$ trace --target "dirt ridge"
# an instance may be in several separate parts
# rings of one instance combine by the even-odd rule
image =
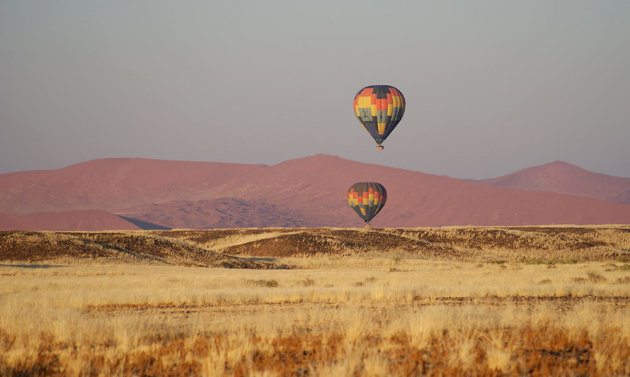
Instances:
[[[104,263],[161,264],[187,266],[261,269],[288,268],[268,261],[257,261],[221,254],[187,241],[164,237],[148,232],[43,232],[21,231],[0,231],[0,260],[12,262],[23,261],[30,262],[91,263],[89,262]]]
[[[0,261],[13,261],[42,262],[46,261],[167,264],[189,266],[246,268],[280,268],[284,267],[257,257],[279,258],[301,256],[382,256],[489,262],[500,264],[507,262],[542,263],[573,263],[589,261],[630,262],[630,225],[611,226],[491,227],[401,228],[268,228],[197,230],[82,232],[52,232],[8,231],[0,232]]]

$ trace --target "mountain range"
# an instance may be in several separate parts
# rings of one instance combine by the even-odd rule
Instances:
[[[558,193],[593,198],[626,204],[630,204],[630,178],[619,177],[596,173],[581,168],[562,161],[557,161],[550,163],[528,168],[500,177],[474,181],[481,184],[515,189]]]
[[[564,162],[555,162],[517,171],[502,177],[482,180],[464,180],[379,165],[363,163],[322,154],[287,161],[274,165],[172,161],[135,158],[117,158],[93,160],[54,170],[25,171],[0,175],[0,229],[67,230],[157,229],[174,228],[310,227],[327,226],[339,227],[360,226],[364,223],[346,204],[347,188],[357,181],[378,181],[388,189],[387,204],[371,225],[382,227],[408,227],[464,225],[630,224],[630,179],[595,173]]]

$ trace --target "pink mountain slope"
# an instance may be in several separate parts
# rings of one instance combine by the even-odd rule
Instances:
[[[171,200],[184,200],[198,197],[212,187],[226,182],[235,177],[263,167],[263,165],[253,165],[205,162],[191,162],[139,159],[113,158],[89,161],[54,170],[18,172],[0,175],[0,212],[20,214],[100,208],[109,211],[141,204]]]
[[[554,193],[527,191],[481,185],[447,177],[352,161],[326,155],[316,155],[287,161],[273,166],[183,162],[133,159],[114,159],[90,161],[58,170],[15,173],[0,175],[0,213],[23,213],[90,208],[101,208],[115,213],[164,226],[197,228],[214,227],[275,226],[361,226],[364,222],[347,206],[346,195],[348,187],[357,181],[378,181],[388,189],[388,200],[383,210],[371,223],[376,226],[400,227],[459,225],[584,224],[630,223],[630,205]]]
[[[345,197],[348,187],[358,181],[378,181],[388,189],[388,201],[383,210],[372,222],[377,226],[492,225],[626,223],[630,222],[630,206],[573,196],[498,188],[468,183],[461,180],[377,165],[360,163],[326,155],[317,155],[310,157],[291,160],[251,172],[245,176],[212,188],[214,195],[253,199],[286,206],[298,212],[312,225],[332,225],[337,226],[360,225],[361,221],[348,207]]]
[[[47,230],[54,231],[77,230],[89,231],[110,230],[138,230],[140,228],[133,224],[124,220],[118,216],[112,214],[101,210],[86,210],[84,211],[76,211],[52,213],[41,213],[26,215],[0,214],[0,230]]]
[[[222,198],[218,199],[193,201],[173,201],[143,205],[118,211],[121,215],[172,228],[195,228],[199,229],[212,228],[259,227],[297,227],[309,225],[299,215],[289,209],[255,200],[244,200],[232,198]]]
[[[561,161],[551,163],[520,170],[502,177],[475,181],[479,183],[499,187],[511,188],[523,190],[542,191],[573,195],[630,204],[630,178],[619,177],[596,173],[581,168]]]

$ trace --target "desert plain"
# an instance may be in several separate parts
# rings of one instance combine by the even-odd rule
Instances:
[[[561,375],[630,376],[630,225],[588,226],[393,228],[277,228],[96,232],[0,232],[0,376],[358,376]]]

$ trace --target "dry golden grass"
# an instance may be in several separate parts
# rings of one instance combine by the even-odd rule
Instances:
[[[135,232],[124,231],[92,232],[39,232],[17,231],[0,231],[0,261],[50,262],[67,264],[86,263],[124,263],[215,267],[238,268],[282,268],[286,267],[262,261],[258,262],[217,253],[194,243],[141,231]]]
[[[132,265],[33,267],[3,265],[0,283],[0,375],[272,375],[310,375],[333,376],[362,375],[393,375],[530,374],[568,373],[598,375],[630,374],[630,283],[618,283],[630,274],[625,265],[594,263],[565,264],[551,268],[541,265],[448,262],[413,259],[321,259],[316,262],[324,266],[278,271]],[[314,257],[301,261],[312,266]]]
[[[228,255],[271,256],[276,257],[325,255],[348,256],[408,255],[428,259],[444,259],[464,261],[517,261],[527,263],[569,263],[583,261],[607,261],[630,262],[630,226],[607,225],[602,226],[490,227],[452,227],[407,229],[307,228],[197,230],[158,231],[152,234],[188,242]]]
[[[233,256],[260,257],[327,256],[355,256],[359,257],[394,256],[446,260],[490,262],[557,263],[571,263],[591,261],[630,262],[630,226],[606,225],[601,226],[493,227],[457,227],[402,229],[314,228],[275,228],[196,230],[104,232],[0,232],[0,261],[15,261],[72,263],[83,262],[160,264],[236,268],[279,268],[271,262],[247,260]]]
[[[81,264],[64,264],[60,254],[48,259],[39,254],[39,264],[8,257],[0,266],[0,375],[127,376],[155,375],[256,376],[577,375],[605,376],[630,375],[630,265],[624,257],[630,243],[628,227],[548,228],[464,228],[361,231],[337,229],[245,230],[107,233],[46,233],[46,246],[55,249],[81,238],[106,243],[112,251],[127,242],[128,251],[160,256],[160,260],[137,259],[93,258],[74,252]],[[150,240],[169,240],[190,252],[213,249],[220,253],[250,244],[253,256],[276,239],[278,254],[283,255],[292,240],[295,252],[267,263],[293,269],[236,269],[197,267],[188,262],[209,260],[179,252],[174,257],[159,248],[152,250],[133,249],[133,245],[157,246]],[[42,235],[28,234],[35,239],[24,244],[40,249]],[[461,253],[460,259],[437,252],[441,248]],[[362,235],[373,242],[368,246],[356,239]],[[0,246],[8,243],[5,235],[0,234]],[[405,246],[400,237],[417,242]],[[389,243],[392,248],[372,249]],[[181,259],[186,266],[175,265]]]

